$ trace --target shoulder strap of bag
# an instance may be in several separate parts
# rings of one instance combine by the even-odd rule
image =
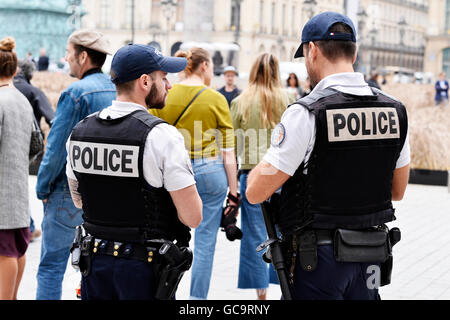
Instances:
[[[176,126],[179,121],[184,114],[187,110],[189,107],[201,93],[207,89],[207,87],[204,87],[203,89],[198,92],[185,108],[176,120],[173,125],[174,126]]]
[[[33,126],[33,131],[35,131],[39,132],[42,137],[44,136],[39,124],[37,121],[36,117],[35,117],[33,113],[33,121],[32,128]]]

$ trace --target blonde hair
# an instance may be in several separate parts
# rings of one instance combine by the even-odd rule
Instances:
[[[274,128],[279,122],[281,118],[281,113],[280,106],[285,106],[288,102],[287,96],[282,88],[279,72],[279,64],[278,59],[273,55],[268,53],[264,53],[258,56],[251,69],[249,79],[249,84],[240,97],[238,105],[238,111],[242,116],[242,120],[244,123],[248,121],[251,105],[250,101],[256,97],[260,97],[260,117],[261,125],[265,128]]]
[[[17,70],[18,60],[15,52],[13,51],[15,47],[15,42],[14,38],[10,37],[6,37],[0,41],[0,78],[9,78],[13,77]]]
[[[201,64],[206,61],[208,63],[210,62],[211,58],[209,52],[204,49],[200,48],[192,48],[188,51],[182,51],[180,50],[176,52],[175,57],[183,57],[187,59],[188,60],[188,64],[184,71],[186,75],[188,77],[195,73]]]

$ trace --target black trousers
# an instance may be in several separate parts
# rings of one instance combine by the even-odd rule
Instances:
[[[94,255],[90,274],[86,277],[82,276],[81,295],[82,300],[154,300],[155,289],[155,277],[153,272],[153,268],[151,263],[135,260],[115,258],[116,257],[101,255]]]
[[[378,293],[377,282],[379,283],[379,264],[373,263],[361,263],[337,262],[335,259],[332,245],[318,246],[318,264],[316,270],[309,272],[304,271],[298,263],[298,259],[294,272],[294,278],[293,295],[295,300],[379,300],[380,298]]]

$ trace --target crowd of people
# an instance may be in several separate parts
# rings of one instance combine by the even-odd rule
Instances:
[[[311,78],[301,85],[296,73],[291,73],[283,86],[277,56],[269,53],[260,54],[253,63],[247,87],[241,91],[234,82],[239,72],[233,67],[224,68],[225,86],[217,91],[210,87],[214,68],[210,53],[200,47],[177,52],[175,57],[165,57],[153,48],[141,45],[124,46],[114,55],[110,77],[101,71],[107,55],[112,54],[108,40],[100,32],[79,29],[68,38],[66,60],[70,67],[70,75],[79,79],[62,92],[55,113],[42,92],[30,83],[35,64],[27,60],[18,62],[14,50],[14,40],[6,37],[0,44],[0,299],[16,299],[25,263],[25,253],[31,237],[28,201],[28,156],[33,117],[45,120],[51,127],[37,177],[36,194],[43,203],[42,240],[37,279],[36,300],[61,300],[63,278],[73,245],[76,228],[83,224],[92,237],[90,250],[95,254],[83,271],[81,293],[82,299],[152,299],[158,288],[155,281],[159,273],[147,267],[150,262],[162,263],[161,253],[141,244],[138,236],[129,239],[134,229],[145,229],[146,242],[160,235],[177,242],[180,252],[187,255],[190,236],[182,227],[175,227],[180,221],[187,227],[195,228],[190,293],[191,299],[208,299],[217,236],[224,216],[240,214],[242,233],[237,288],[256,290],[256,297],[264,301],[269,283],[279,283],[273,268],[254,249],[268,238],[259,203],[281,187],[258,176],[262,164],[276,167],[274,179],[298,178],[300,160],[293,165],[283,162],[278,164],[270,157],[279,152],[289,161],[301,149],[310,157],[314,144],[312,139],[295,149],[302,137],[287,136],[287,130],[298,125],[292,116],[300,114],[305,118],[305,136],[312,137],[314,117],[298,106],[287,108],[300,98],[315,104],[319,90],[340,91],[354,95],[370,95],[369,87],[358,74],[350,75],[354,51],[343,58],[336,53],[324,54],[329,35],[317,42],[299,48],[296,56],[306,55]],[[402,175],[394,175],[395,198],[400,200],[406,187],[404,174],[409,155],[406,130],[403,126],[398,145],[404,146],[399,162],[389,162],[392,167],[401,168]],[[336,14],[333,19],[342,23],[343,29],[327,27],[325,31],[344,35],[340,41],[356,42],[355,30],[348,19]],[[448,98],[448,85],[444,75],[436,85],[440,101]],[[321,72],[312,67],[315,62],[315,68],[339,66],[345,76],[337,77],[331,72],[320,78]],[[390,221],[389,210],[383,207],[384,216],[370,218],[381,223]],[[172,86],[166,78],[167,73],[178,73],[180,81]],[[391,103],[402,116],[401,105],[386,99],[383,104]],[[355,83],[358,88],[339,86],[339,81]],[[379,89],[375,73],[368,85]],[[311,161],[324,156],[313,153]],[[362,297],[371,298],[378,296],[376,292]],[[401,148],[391,156],[397,160]],[[307,297],[302,290],[298,297]],[[269,194],[264,185],[272,187]],[[281,145],[291,148],[282,151]],[[324,23],[321,19],[314,27]],[[157,248],[164,245],[152,243]]]

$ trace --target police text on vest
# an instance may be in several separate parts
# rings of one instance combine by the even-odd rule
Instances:
[[[94,143],[75,141],[71,141],[69,150],[70,154],[70,158],[73,170],[82,173],[112,176],[127,177],[138,177],[139,175],[138,165],[139,153],[139,146]]]
[[[351,109],[334,109],[326,111],[327,115],[328,137],[329,142],[337,142],[359,140],[390,139],[400,138],[400,131],[398,114],[396,108],[353,108]]]

